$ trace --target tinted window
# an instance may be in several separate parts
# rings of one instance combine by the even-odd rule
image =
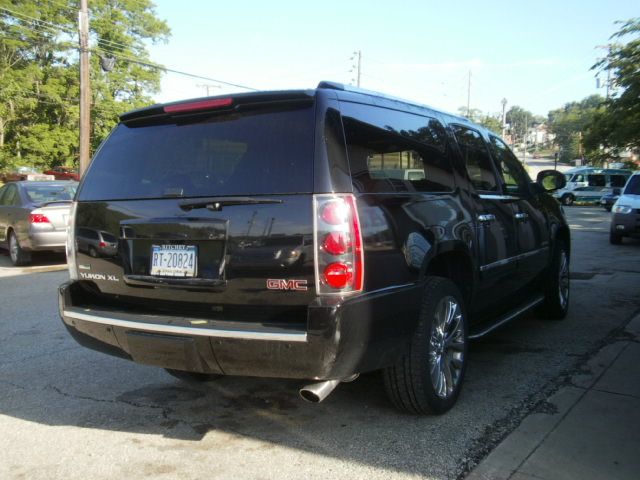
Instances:
[[[6,192],[7,188],[7,186],[3,186],[1,187],[0,188],[0,205],[4,205],[3,201],[4,193]]]
[[[601,174],[589,174],[591,175],[587,175],[587,179],[589,187],[590,186],[600,186],[604,187],[606,184],[606,180],[605,175]]]
[[[626,183],[628,177],[624,175],[610,175],[610,183],[611,187],[623,187]]]
[[[284,111],[264,111],[218,116],[198,122],[130,127],[120,124],[98,152],[88,172],[79,196],[79,200],[96,200],[142,198],[296,193],[312,191],[314,108],[307,108]]]
[[[359,104],[342,103],[341,108],[351,172],[355,188],[363,192],[405,192],[409,191],[428,192],[450,191],[454,188],[451,165],[447,155],[448,151],[444,127],[434,118]]]
[[[636,195],[640,195],[640,175],[634,175],[630,177],[630,178],[624,190],[624,195],[629,195],[633,194]]]
[[[28,201],[35,204],[59,201],[72,201],[77,188],[77,184],[73,183],[62,185],[42,185],[35,183],[23,185],[23,190]]]
[[[493,155],[501,177],[505,185],[506,191],[510,193],[522,193],[527,191],[527,184],[531,181],[528,175],[520,163],[505,143],[496,137],[490,135],[490,148]]]
[[[453,125],[452,127],[458,143],[467,172],[472,183],[477,190],[482,191],[498,191],[498,186],[491,160],[486,145],[479,132],[459,125]]]

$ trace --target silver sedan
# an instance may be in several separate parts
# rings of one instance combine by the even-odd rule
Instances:
[[[0,247],[8,248],[12,264],[17,265],[23,265],[31,262],[31,251],[56,251],[60,252],[65,250],[67,220],[70,212],[70,208],[78,183],[67,181],[21,181],[8,183],[0,188]]]

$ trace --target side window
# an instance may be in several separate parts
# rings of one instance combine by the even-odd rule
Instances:
[[[620,188],[625,186],[628,177],[624,175],[613,174],[615,175],[610,175],[610,186],[615,188],[616,187]]]
[[[513,194],[523,193],[527,192],[527,186],[531,181],[526,171],[521,164],[513,154],[506,144],[496,137],[490,135],[490,148],[496,164],[505,186],[506,192]]]
[[[7,186],[2,186],[4,187],[0,187],[0,206],[3,206],[4,204],[3,197],[5,193],[7,190]]]
[[[454,187],[451,162],[449,160],[446,133],[439,121],[429,117],[348,102],[343,102],[341,106],[348,156],[354,187],[361,192],[375,193],[410,192],[435,192],[452,191]]]
[[[460,148],[465,166],[471,182],[478,191],[485,191],[494,192],[498,191],[498,185],[490,156],[487,150],[486,145],[479,132],[460,125],[452,125],[455,136]]]
[[[585,180],[583,175],[579,174],[580,175],[576,175],[573,180],[575,182],[584,182]]]
[[[17,205],[19,200],[17,192],[17,189],[15,185],[8,185],[4,194],[2,198],[2,204],[5,206],[10,206]]]
[[[605,187],[606,183],[605,175],[601,174],[589,174],[591,175],[587,175],[588,183],[589,186]]]

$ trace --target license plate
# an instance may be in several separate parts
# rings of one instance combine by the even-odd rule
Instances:
[[[197,250],[196,246],[190,245],[152,245],[151,260],[151,275],[159,276],[180,277],[195,277],[197,269]]]

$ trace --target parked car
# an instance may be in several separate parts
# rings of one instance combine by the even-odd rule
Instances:
[[[611,192],[603,195],[600,200],[600,204],[606,211],[611,212],[613,206],[619,197],[621,193],[621,188],[614,188]]]
[[[53,175],[56,180],[68,180],[79,181],[80,179],[79,174],[74,170],[68,167],[58,166],[44,172],[44,174]]]
[[[0,179],[3,183],[28,180],[35,181],[40,181],[55,180],[54,176],[49,175],[41,173],[31,167],[18,167],[13,171],[3,172]]]
[[[588,203],[599,203],[602,196],[611,193],[614,188],[622,188],[633,171],[624,169],[608,169],[589,167],[578,167],[568,170],[564,173],[567,180],[566,186],[553,194],[563,205],[570,206],[575,202]]]
[[[624,237],[640,237],[640,172],[635,172],[629,179],[620,196],[612,208],[612,213],[610,233],[610,244],[621,244]]]
[[[8,183],[0,188],[0,246],[9,250],[10,259],[14,265],[23,265],[29,263],[31,259],[31,251],[52,251],[61,252],[65,250],[67,220],[70,212],[70,208],[77,186],[77,182],[33,181],[22,181]]]
[[[443,413],[453,406],[461,390],[468,359],[468,342],[536,307],[541,316],[562,319],[568,310],[570,233],[560,206],[547,192],[564,187],[565,177],[557,171],[542,171],[534,183],[506,144],[492,132],[461,117],[340,84],[323,82],[314,90],[250,93],[158,105],[126,113],[97,153],[83,179],[73,207],[67,244],[70,280],[59,288],[60,316],[71,335],[82,345],[141,363],[160,366],[182,379],[209,379],[219,375],[282,377],[314,381],[300,389],[300,396],[315,403],[323,399],[341,382],[351,380],[364,371],[382,370],[387,393],[397,409],[413,413]],[[109,233],[117,238],[117,255],[109,258],[93,257],[75,246],[83,228]]]
[[[117,255],[117,238],[113,235],[107,232],[88,228],[80,228],[77,230],[75,240],[78,251],[85,253],[92,257],[111,257]]]

